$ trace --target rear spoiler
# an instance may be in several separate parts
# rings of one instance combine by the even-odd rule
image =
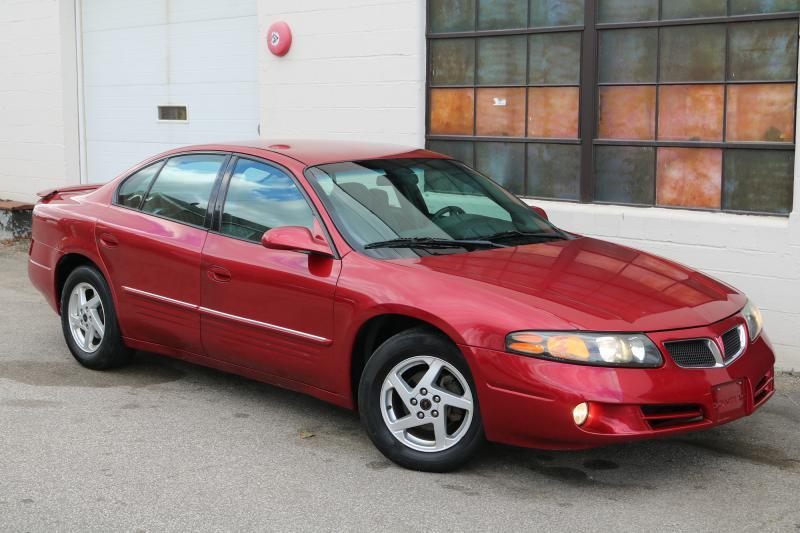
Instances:
[[[40,202],[46,203],[54,199],[62,199],[61,194],[66,193],[81,193],[93,191],[100,187],[103,184],[85,184],[83,185],[79,185],[62,187],[47,189],[37,192],[37,196],[41,198]]]

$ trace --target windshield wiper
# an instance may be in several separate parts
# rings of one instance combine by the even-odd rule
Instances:
[[[501,232],[485,237],[486,241],[493,241],[511,239],[525,237],[523,238],[528,238],[560,240],[565,240],[567,239],[566,235],[560,232],[558,233],[532,232],[525,232],[517,230],[513,230],[509,231]]]
[[[506,246],[486,240],[446,239],[428,237],[412,237],[408,238],[398,238],[389,240],[373,242],[365,245],[364,249],[389,248],[503,248]]]

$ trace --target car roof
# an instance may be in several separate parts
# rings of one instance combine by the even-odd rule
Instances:
[[[333,140],[295,139],[255,139],[257,140],[227,142],[198,145],[180,148],[174,151],[221,150],[228,151],[245,151],[250,153],[263,151],[265,157],[269,157],[269,153],[278,153],[292,158],[309,166],[335,162],[371,159],[411,157],[420,158],[447,158],[447,156],[427,150],[401,145],[355,141]]]

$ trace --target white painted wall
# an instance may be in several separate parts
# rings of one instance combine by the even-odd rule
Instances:
[[[64,139],[72,133],[65,128],[75,124],[69,120],[74,110],[68,99],[73,94],[70,89],[64,90],[65,68],[69,69],[69,60],[62,62],[62,24],[71,22],[74,6],[70,1],[59,2],[55,0],[0,0],[0,198],[22,201],[33,201],[36,191],[70,182],[77,182],[77,159],[68,156],[64,146],[71,142]]]
[[[425,0],[259,0],[259,24],[261,45],[261,137],[295,137],[359,139],[421,146],[424,142],[425,62]],[[285,57],[276,57],[266,50],[266,33],[270,23],[285,20],[292,28],[293,46]]]

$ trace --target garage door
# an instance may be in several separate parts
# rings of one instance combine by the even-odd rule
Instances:
[[[257,137],[259,109],[258,84],[258,30],[255,0],[213,1],[209,0],[81,0],[86,162],[88,182],[105,182],[141,160],[162,150],[189,144]]]

